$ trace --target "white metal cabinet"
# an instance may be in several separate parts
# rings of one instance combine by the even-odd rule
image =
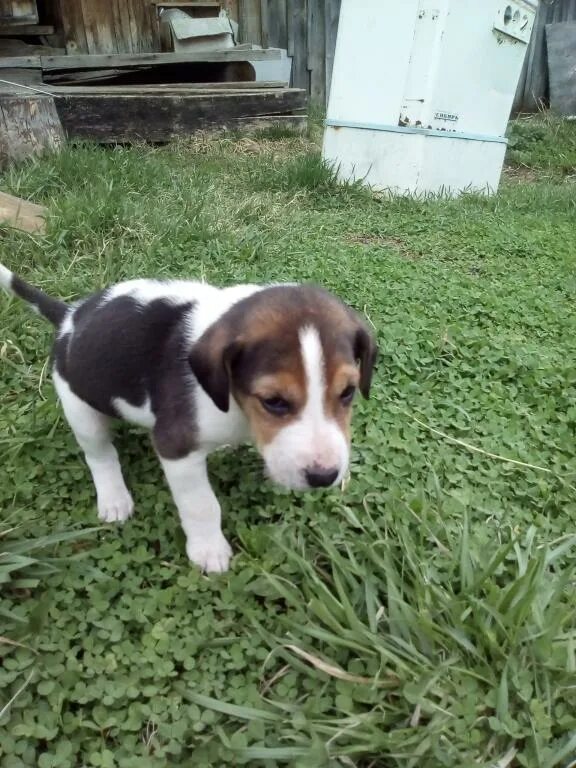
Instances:
[[[361,179],[378,189],[399,193],[425,194],[442,192],[454,195],[464,190],[494,191],[498,186],[506,146],[505,131],[537,7],[536,0],[342,0],[340,19],[323,149],[325,159],[335,164],[342,179]]]

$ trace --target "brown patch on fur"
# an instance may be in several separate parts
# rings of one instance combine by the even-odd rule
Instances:
[[[359,371],[356,366],[327,357],[326,362],[326,381],[325,400],[324,404],[326,415],[337,423],[346,437],[348,443],[350,443],[350,428],[352,413],[352,403],[346,405],[341,402],[341,394],[350,385],[358,388],[360,377]]]
[[[274,374],[268,374],[255,379],[250,386],[250,394],[236,392],[236,399],[246,415],[249,421],[252,434],[258,446],[262,447],[270,443],[283,428],[297,419],[306,401],[306,392],[303,369],[301,363],[294,371],[282,370]],[[262,404],[262,400],[274,397],[281,397],[293,405],[293,412],[281,417],[276,416],[268,412]]]

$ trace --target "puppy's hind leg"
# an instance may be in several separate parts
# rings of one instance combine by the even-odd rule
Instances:
[[[131,495],[125,484],[117,452],[110,438],[109,423],[108,417],[95,410],[72,392],[68,383],[54,370],[53,380],[67,420],[84,454],[93,479],[97,494],[98,518],[105,522],[123,522],[132,515],[134,506]]]

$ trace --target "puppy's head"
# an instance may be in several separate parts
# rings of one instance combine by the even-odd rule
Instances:
[[[273,480],[289,488],[298,489],[337,485],[348,469],[352,404],[356,391],[368,398],[376,353],[374,340],[358,316],[349,308],[329,293],[311,286],[274,286],[263,290],[237,303],[204,333],[194,346],[190,355],[191,368],[201,386],[222,411],[228,411],[230,396],[234,398],[247,416],[253,436]]]

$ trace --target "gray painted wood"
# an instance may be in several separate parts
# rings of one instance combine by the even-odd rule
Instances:
[[[326,64],[325,68],[326,84],[326,94],[325,98],[326,104],[328,103],[334,58],[340,10],[341,0],[325,0],[325,56]]]
[[[546,36],[548,59],[550,98],[550,108],[562,116],[576,116],[576,22],[565,21],[546,25]]]
[[[292,58],[292,85],[309,90],[313,102],[325,106],[332,72],[339,13],[341,0],[239,0],[239,23],[241,31],[240,37],[244,41],[285,49]]]
[[[324,106],[326,98],[326,74],[325,5],[324,0],[315,0],[308,4],[307,33],[308,68],[310,72],[310,99],[313,104]]]
[[[308,66],[307,43],[307,8],[308,0],[294,0],[291,4],[292,12],[291,21],[294,50],[293,54],[292,75],[292,84],[296,87],[304,88],[309,92],[310,84]],[[311,3],[315,0],[309,0]]]
[[[260,0],[239,0],[239,37],[241,42],[246,43],[261,44],[262,40],[261,36],[260,13]]]
[[[531,39],[518,85],[513,106],[513,111],[532,111],[543,108],[548,103],[549,89],[549,82],[545,32],[545,25],[563,21],[576,21],[576,0],[540,0]]]
[[[191,62],[232,62],[248,60],[272,60],[279,59],[281,55],[279,49],[251,50],[230,48],[225,50],[188,53],[162,53],[79,55],[55,56],[42,56],[41,62],[44,71],[72,69],[86,69],[117,68],[167,64],[177,64]]]

